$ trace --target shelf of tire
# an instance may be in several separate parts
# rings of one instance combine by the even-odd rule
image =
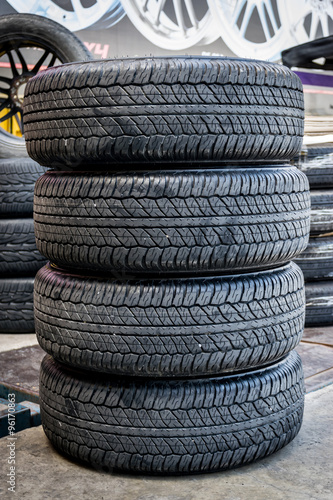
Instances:
[[[12,14],[1,17],[0,38],[1,57],[5,59],[6,67],[0,78],[1,117],[0,138],[0,289],[0,333],[21,333],[34,332],[33,297],[33,285],[35,273],[48,261],[37,251],[34,233],[33,210],[33,193],[36,180],[47,170],[28,157],[23,136],[22,113],[24,85],[44,66],[92,58],[83,43],[72,33],[53,21],[29,14]],[[31,65],[33,54],[36,59]]]
[[[300,429],[303,414],[304,386],[301,360],[294,350],[303,332],[305,308],[304,284],[301,269],[290,261],[307,247],[310,223],[310,198],[307,177],[289,162],[301,148],[303,129],[303,96],[299,78],[282,65],[224,58],[159,57],[87,62],[50,69],[37,75],[27,84],[24,114],[27,148],[32,159],[57,170],[44,174],[35,185],[34,212],[37,249],[51,262],[37,273],[34,296],[37,337],[47,355],[42,363],[40,385],[41,415],[45,433],[57,449],[102,469],[157,474],[173,474],[212,471],[235,467],[269,455],[291,441]]]
[[[0,159],[0,293],[0,333],[23,333],[34,332],[33,305],[33,285],[35,273],[48,261],[37,251],[34,233],[33,212],[33,191],[36,180],[45,172],[45,168],[29,158],[13,158],[9,159]]]
[[[307,175],[311,191],[311,220],[309,244],[306,250],[295,260],[302,270],[306,281],[305,287],[306,297],[306,326],[333,325],[333,188],[333,147],[309,147],[307,154],[298,166]]]

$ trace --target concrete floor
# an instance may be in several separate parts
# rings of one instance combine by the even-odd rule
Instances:
[[[94,470],[63,457],[52,448],[40,427],[28,429],[17,434],[16,449],[17,470],[16,485],[16,494],[21,498],[28,498],[34,500],[60,499],[137,500],[291,500],[333,500],[332,470],[333,456],[332,421],[333,384],[323,389],[307,394],[304,422],[300,432],[293,442],[275,454],[254,464],[236,470],[210,474],[172,478],[165,478],[130,476],[102,472]],[[7,439],[3,437],[0,441],[0,497],[5,499],[13,498],[11,493],[6,490],[5,478],[8,471],[6,460],[8,454]]]
[[[25,347],[33,346],[38,344],[35,332],[30,334],[0,334],[0,352],[6,352],[17,349]]]

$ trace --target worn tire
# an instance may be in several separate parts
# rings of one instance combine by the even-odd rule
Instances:
[[[20,219],[0,219],[0,276],[8,275],[33,276],[46,262],[45,257],[41,255],[36,246],[34,231],[34,222],[32,218],[24,218]]]
[[[81,372],[68,370],[48,356],[43,359],[40,377],[40,403],[42,422],[45,433],[56,448],[76,459],[82,460],[97,468],[108,470],[154,474],[181,474],[213,471],[241,466],[274,453],[290,442],[297,435],[302,422],[304,399],[304,388],[302,364],[299,356],[294,350],[286,359],[268,368],[228,377],[195,379],[180,379],[172,381],[94,376]]]
[[[333,152],[333,146],[331,145],[329,146],[315,147],[309,146],[307,147],[308,151],[308,157],[312,158],[317,157],[321,157],[332,154]]]
[[[30,333],[34,332],[33,294],[33,288],[34,278],[30,277],[25,278],[12,278],[0,279],[0,333]]]
[[[126,282],[73,275],[46,266],[37,273],[34,294],[36,333],[41,347],[59,361],[76,367],[95,371],[138,376],[199,376],[246,369],[269,363],[285,355],[299,343],[304,325],[305,304],[302,272],[294,263],[272,271],[212,278],[132,281]]]
[[[37,249],[52,262],[72,268],[86,268],[123,273],[155,273],[186,272],[195,273],[260,268],[283,263],[293,258],[305,249],[308,241],[310,196],[306,176],[293,167],[268,166],[259,169],[243,168],[222,170],[176,171],[158,171],[142,173],[92,174],[50,172],[41,177],[36,184],[34,212]]]
[[[314,283],[308,282],[305,287],[306,297],[306,315],[305,326],[324,326],[333,325],[333,281],[319,281]]]
[[[325,188],[325,189],[333,187],[333,153],[328,155],[318,156],[313,158],[309,158],[306,162],[300,164],[299,169],[307,175],[309,182],[310,187],[316,189],[321,188]]]
[[[310,233],[314,235],[330,235],[333,231],[333,190],[311,190],[311,216]]]
[[[294,261],[299,265],[303,272],[305,279],[310,281],[312,280],[333,279],[333,237],[317,238],[310,238],[308,246]]]
[[[15,40],[27,40],[30,42],[35,42],[37,47],[44,47],[55,51],[62,63],[87,60],[92,59],[92,56],[77,36],[59,24],[51,20],[41,16],[26,14],[15,14],[1,16],[0,31],[0,52],[2,51],[6,43],[11,42],[14,44]],[[25,141],[23,137],[17,137],[7,132],[0,128],[0,158],[8,158],[28,156]]]
[[[96,168],[96,164],[101,163],[108,169],[115,169],[115,163],[128,164],[147,162],[169,163],[172,169],[175,163],[218,162],[229,160],[266,160],[291,159],[297,154],[302,144],[304,108],[301,82],[295,74],[285,67],[272,63],[228,58],[188,57],[183,56],[111,60],[72,64],[44,71],[29,81],[26,88],[24,111],[25,133],[29,155],[41,164],[75,169]]]
[[[32,215],[33,211],[33,196],[35,183],[40,176],[45,173],[45,168],[28,158],[13,158],[9,159],[0,159],[0,212],[1,216],[7,215],[11,216]]]

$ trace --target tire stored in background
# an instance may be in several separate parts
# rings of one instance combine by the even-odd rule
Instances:
[[[306,311],[305,326],[316,326],[333,325],[333,281],[318,281],[316,282],[311,282],[307,283],[305,288],[306,296]]]
[[[0,333],[30,333],[34,332],[33,290],[34,278],[30,277],[25,278],[14,278],[0,279]]]
[[[322,188],[326,189],[333,187],[333,153],[326,155],[313,157],[308,157],[307,161],[299,165],[300,170],[306,174],[308,178],[310,187],[315,189]]]
[[[28,158],[11,158],[9,159],[0,159],[0,214],[12,216],[27,215],[32,215],[33,211],[33,196],[35,183],[40,176],[45,173],[45,168]]]
[[[318,234],[330,236],[333,231],[333,190],[311,190],[311,216],[310,233],[313,235]]]
[[[41,60],[40,66],[34,72],[34,64],[29,65],[20,49],[27,47],[41,52],[39,57],[43,57],[43,51],[54,54],[60,63],[66,63],[74,61],[82,61],[92,59],[92,56],[83,43],[76,35],[57,23],[42,16],[15,13],[1,16],[0,31],[0,56],[7,55],[10,63],[11,76],[6,73],[7,80],[3,80],[1,86],[5,85],[2,95],[6,95],[10,101],[6,110],[13,110],[17,106],[21,108],[17,95],[18,87],[27,82],[39,69],[43,61]],[[26,145],[24,138],[7,132],[0,126],[0,158],[27,157]],[[20,65],[15,64],[15,60],[20,61]]]
[[[46,262],[45,257],[37,250],[36,245],[34,231],[34,222],[32,218],[22,218],[20,219],[0,219],[0,274],[9,276],[16,275],[25,276],[23,275],[33,276]]]
[[[333,279],[333,236],[328,236],[324,238],[310,238],[308,246],[294,261],[299,265],[303,272],[305,279],[308,280]]]

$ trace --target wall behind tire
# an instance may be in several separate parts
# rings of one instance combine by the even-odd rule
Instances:
[[[210,44],[206,45],[202,45],[198,44],[185,50],[175,51],[158,47],[151,42],[138,31],[126,15],[110,28],[98,27],[104,23],[98,23],[81,30],[75,32],[78,37],[85,43],[97,59],[132,56],[159,55],[181,54],[198,55],[224,55],[229,56],[234,54],[223,42],[221,38]],[[0,15],[16,13],[37,13],[34,8],[28,8],[33,6],[37,2],[30,0],[25,1],[19,0],[2,0],[0,3]],[[62,4],[57,0],[39,0],[40,5],[44,2],[51,4]],[[57,16],[48,15],[44,12],[45,17],[49,17],[53,20],[59,22]],[[201,4],[203,0],[193,0],[193,4]],[[61,2],[70,4],[70,0]],[[81,0],[82,5],[88,2]],[[20,5],[20,9],[16,6]]]
[[[333,8],[323,11],[321,2],[310,2],[306,0],[265,0],[260,3],[263,8],[262,12],[252,0],[196,0],[176,2],[172,0],[149,0],[145,3],[141,0],[79,0],[75,2],[71,0],[0,0],[0,15],[17,12],[41,15],[60,23],[78,35],[90,48],[97,58],[108,58],[126,56],[163,55],[173,53],[199,55],[230,55],[276,61],[280,59],[281,50],[333,33]],[[199,22],[198,27],[186,32],[185,38],[190,39],[189,43],[184,43],[173,34],[175,25],[180,24],[182,18],[186,29],[195,26],[194,15]],[[157,40],[162,31],[166,36],[167,43],[159,44]],[[163,5],[160,16],[156,15],[156,7]],[[177,3],[181,8],[177,18]],[[193,13],[192,18],[190,10],[186,5],[192,7]],[[209,19],[209,23],[204,23],[203,19]],[[145,5],[145,10],[139,6]]]
[[[182,55],[233,56],[275,61],[279,61],[282,50],[316,38],[333,34],[333,8],[322,11],[322,2],[310,2],[306,0],[263,0],[264,13],[260,19],[259,12],[255,6],[246,26],[241,25],[246,17],[244,9],[253,7],[254,0],[192,0],[186,5],[192,5],[198,18],[202,19],[206,13],[210,13],[211,23],[206,31],[203,26],[199,31],[202,36],[194,36],[193,41],[185,44],[176,37],[167,33],[162,44],[157,43],[161,24],[165,33],[165,22],[169,30],[171,24],[176,22],[174,0],[165,0],[159,24],[155,23],[153,30],[147,19],[140,21],[140,16],[129,12],[135,5],[143,5],[143,0],[79,0],[73,4],[72,0],[0,0],[0,15],[16,13],[14,12],[37,14],[59,22],[72,31],[85,43],[96,59],[101,59],[140,56],[159,56],[175,54]],[[323,82],[314,82],[310,70],[310,84],[308,72],[303,72],[300,76],[304,84],[306,113],[314,115],[331,115],[333,107],[333,72],[330,72],[331,83],[325,86]],[[191,26],[191,20],[185,9],[185,0],[181,0],[186,27]],[[149,0],[146,5],[150,8],[160,4],[160,0]],[[232,21],[232,11],[242,5],[236,20]],[[0,57],[0,76],[4,68]],[[333,0],[327,0],[333,6]]]

